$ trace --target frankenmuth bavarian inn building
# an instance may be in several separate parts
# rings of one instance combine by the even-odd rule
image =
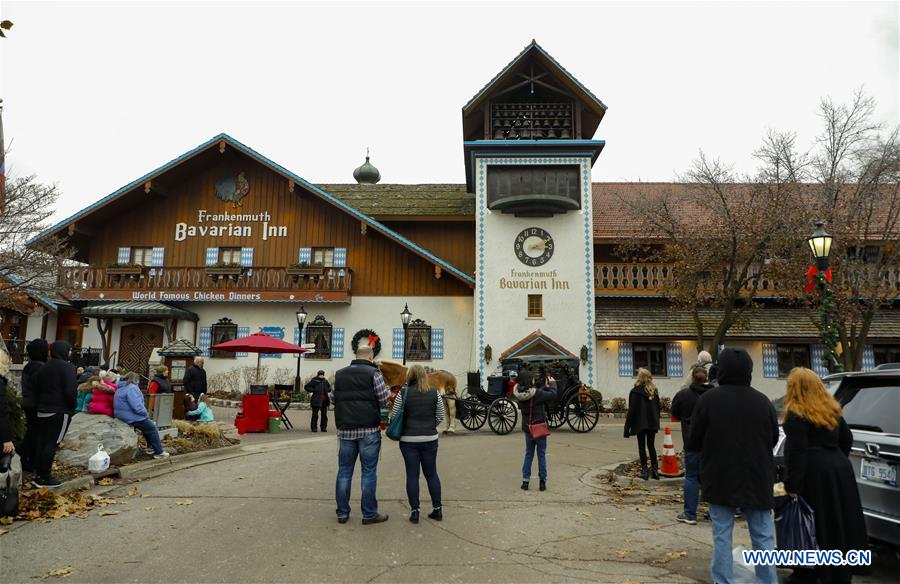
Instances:
[[[73,249],[78,264],[61,275],[63,301],[38,303],[17,330],[21,338],[65,339],[80,347],[102,348],[101,361],[145,373],[153,350],[183,338],[204,350],[210,375],[240,365],[256,365],[256,355],[208,353],[213,344],[259,330],[298,343],[296,312],[302,305],[308,313],[303,341],[316,344],[316,354],[303,357],[304,377],[321,368],[329,374],[351,361],[353,340],[376,334],[382,344],[379,358],[411,361],[452,372],[464,381],[466,371],[492,372],[506,356],[553,353],[581,358],[580,379],[609,398],[628,395],[637,366],[650,367],[667,396],[681,385],[697,353],[692,319],[670,310],[662,289],[671,274],[664,266],[624,263],[615,252],[617,244],[635,236],[624,219],[623,202],[663,185],[644,183],[591,183],[591,172],[605,145],[594,137],[608,108],[536,43],[532,42],[462,108],[465,184],[379,185],[380,174],[368,160],[353,173],[357,184],[315,184],[224,133],[214,137],[57,224],[38,237],[62,236]],[[755,361],[754,385],[773,397],[784,394],[784,375],[795,363],[820,368],[818,334],[806,313],[772,302],[732,331],[726,343],[746,347]],[[866,365],[895,357],[900,348],[900,321],[886,313],[873,326]],[[271,368],[295,367],[295,356],[262,356]],[[399,315],[406,305],[414,316],[405,336]]]

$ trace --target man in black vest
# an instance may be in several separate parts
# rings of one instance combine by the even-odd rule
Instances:
[[[388,515],[379,514],[376,496],[377,466],[381,444],[380,420],[382,410],[389,406],[389,391],[380,372],[373,362],[374,354],[372,347],[360,346],[356,353],[356,357],[349,366],[338,370],[335,375],[333,398],[335,418],[340,443],[336,487],[337,518],[339,523],[346,523],[350,513],[349,499],[353,472],[358,456],[361,464],[361,505],[364,525],[388,521]]]

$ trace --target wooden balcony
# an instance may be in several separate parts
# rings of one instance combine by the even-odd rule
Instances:
[[[306,275],[294,273],[285,266],[272,267],[258,266],[228,270],[204,267],[164,267],[143,268],[139,273],[118,273],[115,268],[89,267],[67,268],[60,274],[59,283],[65,296],[72,300],[98,301],[137,300],[172,302],[204,302],[209,301],[260,302],[299,301],[320,302],[351,302],[351,269],[324,267],[319,274]]]
[[[602,296],[662,296],[666,294],[666,289],[674,283],[674,271],[671,265],[651,263],[594,263],[594,280],[595,294]],[[778,295],[776,281],[765,278],[758,282],[757,294],[761,297],[773,297]]]

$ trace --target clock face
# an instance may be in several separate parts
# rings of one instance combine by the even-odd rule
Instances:
[[[541,228],[535,227],[531,227],[523,230],[517,235],[514,241],[514,252],[519,261],[528,266],[541,266],[547,263],[553,255],[554,249],[554,241],[548,232]]]

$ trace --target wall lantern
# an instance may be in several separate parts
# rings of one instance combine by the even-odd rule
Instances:
[[[586,364],[588,359],[589,355],[588,347],[585,345],[583,345],[580,350],[580,359],[582,363],[582,364]]]
[[[492,359],[492,348],[490,344],[489,344],[484,347],[484,359],[485,363],[490,363]]]

